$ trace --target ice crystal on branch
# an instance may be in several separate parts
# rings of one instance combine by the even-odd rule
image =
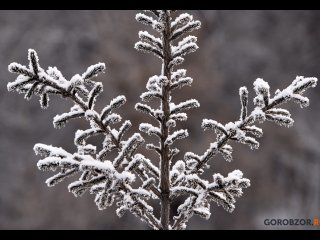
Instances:
[[[28,51],[28,67],[14,62],[9,65],[9,71],[18,75],[15,81],[8,83],[8,90],[24,94],[27,100],[34,96],[39,96],[41,108],[48,108],[51,95],[57,95],[73,101],[74,105],[68,112],[54,116],[53,126],[58,129],[64,127],[71,119],[81,118],[88,122],[88,128],[76,131],[74,141],[77,151],[70,153],[61,148],[43,144],[35,144],[34,151],[43,158],[36,164],[40,170],[57,172],[45,182],[51,187],[66,179],[77,175],[78,179],[69,184],[68,190],[78,198],[87,192],[95,196],[94,201],[101,211],[116,203],[117,208],[116,213],[121,218],[128,210],[154,229],[185,229],[190,218],[195,214],[208,220],[211,215],[210,209],[212,201],[231,213],[235,208],[236,198],[241,197],[244,189],[250,186],[250,180],[243,177],[241,170],[234,170],[225,177],[218,173],[211,173],[212,179],[205,179],[201,174],[210,169],[209,160],[219,153],[228,162],[233,160],[233,148],[229,143],[233,141],[247,145],[252,149],[257,149],[259,145],[258,138],[262,137],[264,131],[255,124],[270,121],[282,126],[291,127],[294,122],[288,110],[279,106],[291,100],[303,107],[309,106],[309,99],[302,94],[308,89],[317,85],[317,79],[299,76],[284,90],[277,90],[273,96],[267,82],[259,77],[253,84],[254,95],[253,99],[254,108],[251,112],[248,107],[249,99],[249,90],[245,87],[239,88],[240,106],[240,117],[235,121],[224,124],[212,119],[203,119],[201,126],[205,131],[213,131],[216,140],[210,143],[208,149],[202,154],[186,152],[183,159],[175,159],[180,150],[175,146],[177,140],[183,140],[188,137],[188,129],[179,129],[179,122],[188,120],[187,111],[201,106],[195,98],[178,103],[172,102],[172,94],[186,86],[191,86],[193,79],[187,75],[187,70],[177,67],[183,63],[185,57],[198,49],[197,38],[189,34],[200,27],[201,23],[188,13],[176,14],[176,10],[147,10],[136,15],[137,21],[151,28],[154,32],[140,31],[138,35],[140,40],[135,44],[135,48],[140,51],[153,54],[162,61],[161,73],[149,78],[146,84],[147,91],[139,96],[143,102],[135,105],[136,110],[146,114],[152,118],[152,123],[140,123],[139,130],[157,139],[158,143],[146,143],[141,133],[134,133],[130,136],[124,137],[133,124],[129,120],[125,120],[115,111],[126,103],[126,98],[122,95],[115,98],[99,112],[94,105],[103,90],[103,84],[93,79],[105,71],[106,67],[103,62],[91,66],[82,74],[76,74],[68,81],[56,67],[50,67],[46,70],[40,67],[38,55],[33,49]],[[151,160],[138,152],[139,148],[145,144],[146,149],[157,153],[158,158]],[[160,201],[161,209],[159,214],[155,214],[149,203],[150,198]],[[102,135],[103,140],[100,146],[90,145],[88,139]],[[173,216],[172,202],[178,197],[184,201],[176,210],[177,215]],[[155,110],[147,104],[152,101],[159,104]],[[112,160],[110,152],[115,152]]]
[[[8,84],[8,90],[26,94],[28,99],[32,96],[40,96],[41,107],[48,106],[49,95],[59,95],[73,101],[75,105],[68,112],[55,116],[53,121],[54,127],[59,128],[64,127],[71,119],[82,118],[89,122],[89,128],[85,130],[77,130],[75,135],[74,142],[77,148],[77,152],[72,154],[62,149],[42,144],[36,144],[34,148],[35,153],[45,157],[38,162],[38,169],[46,171],[59,171],[54,176],[49,178],[46,182],[48,186],[53,186],[67,178],[80,173],[79,179],[69,185],[68,189],[76,196],[81,196],[87,191],[96,195],[95,201],[99,209],[104,209],[116,202],[118,207],[117,213],[123,213],[126,209],[136,215],[155,229],[159,229],[160,225],[154,216],[152,208],[146,202],[151,196],[158,197],[158,191],[153,181],[149,181],[149,168],[154,172],[160,171],[147,160],[136,163],[136,167],[129,170],[123,167],[124,162],[129,163],[135,159],[135,153],[137,149],[144,141],[140,134],[136,133],[125,140],[124,135],[131,126],[131,122],[127,120],[117,129],[113,125],[121,121],[121,116],[113,112],[126,103],[125,96],[119,96],[111,100],[109,104],[99,112],[95,108],[95,101],[103,90],[102,82],[95,82],[92,78],[105,71],[105,64],[101,63],[90,66],[82,75],[76,74],[68,82],[57,68],[49,67],[47,72],[40,67],[38,56],[34,50],[29,50],[28,58],[30,63],[28,67],[15,63],[9,64],[9,72],[20,74],[15,81]],[[87,143],[87,139],[99,135],[104,136],[104,140],[99,152],[97,152],[98,147]],[[136,175],[144,180],[142,187],[136,189],[130,185],[136,181]],[[112,161],[107,159],[108,154],[112,151],[117,151],[117,157]]]

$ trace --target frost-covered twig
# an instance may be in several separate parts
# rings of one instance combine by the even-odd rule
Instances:
[[[8,84],[8,91],[16,90],[20,93],[25,93],[25,98],[29,99],[33,96],[40,96],[41,108],[48,108],[49,96],[55,94],[72,100],[75,104],[68,112],[54,117],[53,123],[55,128],[64,127],[67,122],[76,118],[85,118],[90,124],[90,128],[86,130],[78,130],[75,135],[75,144],[78,150],[75,154],[71,154],[62,149],[42,144],[36,144],[34,149],[36,153],[46,157],[38,162],[39,169],[56,171],[60,167],[60,172],[47,180],[48,186],[52,186],[77,173],[82,172],[80,180],[69,184],[69,190],[77,196],[81,196],[88,189],[97,196],[95,200],[99,209],[104,209],[115,201],[127,201],[132,198],[130,203],[125,209],[130,211],[139,216],[153,227],[159,229],[158,220],[153,216],[151,207],[145,203],[141,204],[142,198],[138,191],[124,184],[131,184],[135,179],[132,171],[144,181],[148,180],[148,173],[143,164],[139,163],[136,169],[125,170],[125,166],[133,160],[135,151],[144,141],[140,134],[136,133],[126,140],[122,137],[131,126],[131,122],[126,120],[118,130],[111,126],[121,121],[121,116],[113,112],[126,103],[126,99],[123,95],[113,99],[100,113],[95,110],[95,100],[103,90],[102,82],[93,82],[92,78],[105,71],[105,64],[99,63],[89,67],[85,73],[73,76],[70,81],[66,80],[58,69],[50,66],[46,72],[40,67],[37,53],[31,48],[28,53],[29,68],[16,63],[9,64],[9,72],[20,74],[15,81]],[[104,138],[101,151],[97,152],[97,147],[87,143],[88,138],[102,134]],[[153,197],[160,197],[160,193],[154,183],[150,183],[146,192],[151,191]],[[109,152],[117,149],[118,155],[112,163],[106,158]],[[130,182],[126,177],[131,176]],[[133,191],[135,197],[132,199]]]
[[[175,89],[191,84],[192,79],[186,76],[186,72],[183,68],[176,71],[172,69],[183,62],[183,56],[195,51],[198,47],[196,43],[197,39],[192,36],[187,36],[175,46],[173,41],[184,35],[184,34],[200,27],[200,21],[193,21],[191,15],[187,14],[183,14],[177,17],[175,21],[172,20],[172,10],[158,10],[155,15],[156,20],[142,13],[138,14],[136,18],[139,22],[149,25],[160,32],[161,38],[158,38],[144,31],[139,33],[140,40],[135,46],[136,50],[141,50],[145,52],[151,52],[162,59],[162,71],[161,75],[151,77],[146,85],[148,91],[141,95],[141,99],[146,102],[152,99],[160,99],[160,107],[157,109],[153,109],[148,105],[140,103],[136,104],[136,109],[146,113],[154,118],[158,121],[159,126],[154,126],[144,123],[140,124],[140,130],[149,134],[156,135],[160,140],[159,146],[147,145],[148,149],[154,150],[160,154],[160,178],[161,202],[161,221],[162,229],[170,229],[170,196],[171,192],[170,171],[171,159],[180,151],[177,149],[171,149],[171,147],[176,140],[184,138],[188,136],[187,130],[183,129],[170,133],[170,129],[176,126],[176,121],[182,121],[186,120],[187,116],[183,111],[200,106],[198,101],[194,99],[183,102],[177,105],[171,102],[171,92]]]
[[[249,145],[251,149],[257,149],[260,145],[254,137],[260,138],[263,133],[261,128],[254,125],[257,120],[260,124],[266,120],[274,122],[281,126],[291,127],[294,122],[288,110],[280,108],[275,108],[280,105],[291,100],[299,103],[301,107],[306,107],[309,103],[309,99],[301,95],[310,87],[315,87],[317,83],[317,79],[298,76],[288,87],[281,91],[277,90],[273,98],[270,97],[270,88],[267,82],[261,79],[257,79],[254,83],[254,89],[257,95],[254,99],[255,109],[247,116],[247,112],[248,90],[244,87],[240,88],[239,93],[240,94],[241,108],[240,120],[224,125],[213,120],[204,119],[201,126],[206,130],[210,129],[215,130],[217,137],[217,141],[210,144],[210,146],[203,155],[199,156],[193,153],[189,152],[185,154],[185,158],[188,168],[187,172],[192,173],[198,173],[212,157],[218,153],[221,153],[224,158],[229,162],[232,158],[232,147],[226,143],[230,140],[232,140]],[[251,134],[253,136],[248,136],[247,134]]]
[[[172,95],[176,90],[192,84],[193,79],[186,76],[186,69],[175,69],[183,62],[186,55],[194,52],[198,49],[196,36],[185,35],[200,27],[201,23],[186,12],[174,17],[176,10],[145,10],[146,13],[139,13],[135,16],[137,21],[152,27],[159,35],[158,37],[143,30],[139,32],[140,41],[134,46],[138,50],[153,54],[162,61],[161,74],[150,77],[146,85],[147,91],[141,94],[141,101],[148,102],[155,100],[159,102],[159,108],[153,109],[148,104],[136,103],[136,110],[151,116],[158,124],[140,123],[139,130],[158,139],[158,144],[148,143],[145,148],[156,152],[159,157],[158,163],[149,159],[136,151],[146,142],[138,132],[124,140],[124,136],[132,124],[128,119],[118,128],[113,126],[122,121],[121,116],[114,111],[126,103],[125,96],[118,96],[99,112],[95,110],[95,101],[104,89],[102,83],[93,81],[92,78],[105,71],[105,64],[99,63],[90,67],[81,75],[77,74],[67,81],[56,67],[50,67],[45,71],[40,67],[38,56],[34,50],[28,50],[29,67],[15,63],[9,64],[9,71],[19,75],[15,81],[8,84],[8,90],[24,93],[27,100],[34,96],[39,96],[41,108],[48,108],[50,95],[58,95],[72,100],[75,104],[68,112],[55,116],[53,123],[55,128],[62,128],[69,121],[76,118],[83,118],[91,124],[87,130],[77,130],[74,140],[78,152],[72,154],[60,148],[42,144],[35,144],[34,151],[43,157],[38,163],[38,169],[46,171],[59,171],[45,182],[52,187],[66,178],[81,173],[80,178],[69,185],[68,189],[76,196],[81,196],[87,191],[95,195],[95,202],[100,210],[117,203],[117,214],[120,218],[127,210],[155,229],[185,229],[188,221],[195,214],[207,219],[211,216],[209,203],[214,202],[229,212],[234,211],[236,198],[242,196],[243,190],[251,185],[249,179],[243,178],[243,173],[239,170],[234,170],[225,177],[218,173],[213,174],[213,182],[200,177],[204,170],[209,168],[209,160],[219,153],[228,161],[232,160],[232,147],[227,143],[231,140],[249,145],[252,150],[258,148],[259,144],[256,138],[262,137],[262,129],[254,125],[258,122],[271,121],[283,126],[291,127],[294,122],[288,111],[278,106],[293,99],[303,107],[309,106],[309,99],[302,95],[308,88],[317,86],[317,78],[297,77],[284,91],[277,90],[272,98],[268,83],[258,78],[254,83],[255,96],[254,101],[255,109],[248,115],[248,91],[245,86],[239,89],[241,107],[239,120],[225,124],[205,118],[202,123],[203,130],[214,130],[217,138],[201,156],[191,152],[185,153],[183,161],[174,159],[180,150],[174,146],[177,141],[188,137],[188,129],[172,130],[177,126],[177,122],[187,120],[186,111],[200,106],[197,100],[192,99],[176,104],[172,102]],[[150,198],[159,200],[161,205],[160,220],[155,216],[152,208],[148,203]],[[90,137],[101,135],[105,138],[98,152],[97,147],[87,143]],[[171,204],[178,197],[183,197],[184,201],[177,209],[178,214],[171,219]],[[112,151],[117,151],[116,156],[112,161],[107,158]],[[136,189],[136,178],[139,177],[140,185]]]
[[[174,217],[175,220],[172,227],[174,229],[186,229],[186,224],[191,217],[195,214],[199,215],[205,219],[209,219],[211,214],[210,211],[210,201],[216,202],[218,206],[221,205],[226,211],[231,212],[235,209],[235,197],[240,197],[242,194],[242,189],[250,186],[250,181],[247,179],[242,177],[243,175],[240,170],[236,170],[230,173],[225,177],[218,173],[213,175],[213,182],[211,183],[205,180],[200,179],[196,174],[189,174],[185,175],[182,169],[184,169],[184,161],[178,161],[173,168],[174,173],[179,172],[178,177],[179,186],[173,187],[181,193],[185,193],[189,196],[182,205],[179,206],[178,211],[178,216]]]

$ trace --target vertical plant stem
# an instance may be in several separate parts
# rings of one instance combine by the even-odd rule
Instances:
[[[170,218],[170,179],[169,175],[170,171],[169,146],[165,144],[165,140],[166,140],[169,134],[169,129],[166,123],[169,119],[170,115],[169,99],[170,95],[169,86],[165,84],[162,89],[162,99],[161,103],[164,116],[161,122],[161,161],[160,165],[161,173],[160,185],[161,195],[161,224],[163,230],[169,230]],[[165,24],[162,36],[163,50],[164,58],[162,68],[162,73],[170,82],[171,76],[171,69],[169,68],[169,64],[172,58],[170,42],[171,34],[171,20],[170,13],[166,10],[165,17]]]

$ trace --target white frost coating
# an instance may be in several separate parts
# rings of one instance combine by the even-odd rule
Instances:
[[[191,35],[188,36],[183,39],[184,40],[179,41],[178,45],[176,49],[174,47],[173,50],[174,51],[180,48],[186,44],[192,43],[196,43],[197,41],[197,37],[193,36],[189,36]]]
[[[112,109],[116,109],[122,106],[126,101],[126,97],[122,95],[120,95],[111,100],[110,104],[109,105]]]
[[[291,98],[293,93],[292,90],[294,90],[290,87],[287,88],[278,93],[277,95],[274,99],[274,100],[282,98],[289,99]]]
[[[219,132],[224,133],[226,135],[228,135],[226,127],[228,126],[224,127],[221,123],[216,122],[218,121],[207,119],[203,119],[201,127],[205,130],[215,130]]]
[[[187,42],[189,43],[184,43],[184,44],[175,48],[173,48],[173,57],[180,57],[191,53],[196,51],[199,48],[196,43],[192,42]]]
[[[248,91],[246,87],[240,87],[239,89],[239,93],[240,97],[242,95],[248,95]]]
[[[48,67],[47,72],[46,70],[47,74],[48,74],[55,79],[59,81],[59,84],[67,84],[67,81],[62,74],[57,68],[58,67]]]
[[[161,39],[154,36],[150,34],[146,31],[139,31],[139,37],[142,41],[146,41],[147,42],[152,43],[156,46],[161,49],[162,47],[162,43]]]
[[[227,132],[232,133],[232,132],[236,132],[238,127],[236,123],[232,122],[230,122],[226,124],[224,128]]]
[[[176,127],[176,121],[171,119],[170,119],[166,122],[166,126],[170,128],[175,127]]]
[[[190,175],[186,175],[185,180],[188,182],[192,183],[196,183],[202,187],[204,189],[206,189],[208,186],[209,182],[206,180],[202,180],[198,175],[194,174],[188,174]]]
[[[133,189],[132,192],[133,194],[137,194],[141,196],[148,197],[150,197],[150,192],[142,188],[137,188],[139,189]],[[149,210],[151,210],[153,209],[149,206],[148,205]]]
[[[186,113],[175,113],[177,114],[172,114],[170,115],[170,119],[177,121],[186,121],[187,119],[188,118]]]
[[[309,99],[301,94],[307,89],[316,86],[317,78],[297,77],[292,84],[282,91],[277,90],[275,96],[271,99],[269,84],[260,78],[254,82],[255,97],[254,102],[255,109],[248,115],[248,90],[244,87],[239,89],[241,109],[239,120],[225,125],[213,120],[204,119],[201,126],[206,130],[215,129],[216,139],[203,154],[186,153],[183,160],[176,161],[175,156],[179,153],[179,149],[170,147],[174,141],[188,136],[188,132],[184,130],[173,131],[177,121],[185,121],[188,115],[182,111],[200,106],[195,99],[188,100],[177,105],[172,102],[172,92],[185,86],[190,86],[193,80],[186,76],[186,70],[182,69],[172,70],[184,60],[183,56],[198,49],[196,36],[183,37],[187,33],[199,28],[201,24],[188,14],[182,14],[175,19],[173,14],[177,10],[146,10],[153,18],[144,14],[137,14],[137,20],[156,29],[159,35],[155,36],[145,31],[139,31],[140,41],[134,46],[139,50],[152,53],[162,59],[163,67],[160,76],[152,76],[147,83],[147,91],[141,95],[142,101],[156,100],[160,105],[157,110],[140,103],[136,105],[137,110],[147,113],[158,123],[157,127],[147,123],[142,123],[139,129],[150,135],[155,135],[161,140],[156,144],[146,144],[147,148],[155,151],[160,157],[161,171],[148,159],[135,151],[145,142],[138,132],[123,140],[123,135],[131,126],[130,121],[125,121],[120,128],[109,125],[121,121],[121,116],[112,111],[127,102],[123,95],[114,99],[99,114],[94,110],[96,99],[103,89],[102,83],[90,80],[105,69],[105,64],[101,63],[90,66],[83,75],[75,74],[69,82],[56,67],[49,67],[46,71],[40,67],[37,53],[33,50],[28,51],[29,66],[24,66],[17,63],[10,64],[8,68],[10,72],[18,74],[18,78],[7,86],[9,91],[15,90],[20,93],[24,93],[27,100],[34,96],[40,97],[40,103],[43,108],[48,107],[49,95],[58,95],[72,100],[75,104],[68,113],[64,113],[54,118],[54,127],[61,127],[70,119],[81,117],[91,124],[89,129],[76,131],[75,142],[78,152],[71,154],[60,148],[38,144],[34,148],[35,152],[43,156],[37,165],[42,170],[58,171],[58,173],[47,180],[48,186],[53,186],[71,176],[81,173],[79,180],[71,183],[68,188],[76,196],[81,196],[87,191],[95,195],[95,201],[100,211],[114,204],[118,205],[117,214],[120,218],[128,210],[155,229],[185,229],[187,221],[195,214],[207,219],[210,217],[210,205],[212,201],[231,213],[235,207],[236,198],[242,195],[242,189],[250,186],[250,181],[242,177],[242,172],[238,169],[224,177],[218,173],[214,174],[212,183],[199,176],[210,167],[207,162],[219,152],[228,162],[232,160],[232,148],[228,143],[234,141],[248,145],[252,148],[258,148],[259,144],[255,138],[262,137],[262,130],[254,125],[256,121],[262,122],[266,120],[289,127],[294,122],[287,110],[276,107],[290,100],[298,103],[302,107],[309,106]],[[145,201],[151,198],[172,201],[181,196],[185,197],[185,202],[178,207],[177,214],[167,227],[153,214],[153,208]],[[87,139],[99,135],[104,138],[101,148],[97,154],[98,147],[87,143]],[[163,154],[172,168],[170,172],[162,165]],[[139,177],[141,185],[135,189],[131,184]],[[111,150],[117,158],[108,161]],[[162,195],[166,187],[169,195]],[[163,33],[170,32],[170,37]],[[170,19],[171,27],[166,20]],[[164,75],[171,76],[169,80]],[[164,189],[162,183],[167,184]],[[177,43],[178,38],[183,39]],[[163,178],[169,176],[169,180]]]
[[[117,167],[121,165],[125,158],[125,157],[129,156],[130,157],[138,147],[139,146],[144,143],[144,140],[139,133],[135,133],[124,143],[121,150],[116,158],[114,159],[113,164]]]
[[[88,79],[94,77],[96,77],[99,73],[104,72],[106,68],[105,63],[100,63],[100,62],[94,65],[89,66],[86,71],[82,74],[82,78],[84,79]]]
[[[173,72],[171,77],[171,81],[174,82],[180,79],[180,78],[184,78],[186,75],[186,71],[188,70],[184,69],[178,69],[177,71]]]
[[[282,115],[290,117],[291,115],[289,111],[284,109],[278,108],[273,108],[268,110],[267,109],[266,114],[269,114]]]
[[[37,54],[35,50],[33,49],[28,49],[28,55],[29,65],[29,69],[33,71],[34,74],[37,74],[40,68],[39,63],[39,59]]]
[[[172,39],[176,39],[183,35],[184,34],[200,28],[201,26],[201,22],[199,21],[194,21],[192,20],[185,24],[184,26],[176,28],[173,32],[172,37]]]
[[[134,174],[129,172],[124,171],[120,173],[117,173],[116,171],[115,176],[116,178],[121,181],[125,181],[125,182],[127,181],[131,183],[131,182],[135,181],[135,176]],[[140,189],[141,190],[136,189],[131,191],[134,192],[141,194],[142,196],[144,192],[146,196],[147,194],[145,190],[145,192]]]
[[[88,144],[84,146],[78,146],[78,153],[82,155],[91,154],[95,154],[97,149],[97,147],[93,145],[89,144]]]
[[[259,144],[256,140],[255,138],[251,137],[249,137],[244,135],[240,138],[238,138],[239,142],[245,144],[249,145],[249,146],[253,151],[253,149],[257,149],[259,148]]]
[[[127,171],[129,171],[138,168],[142,169],[143,171],[146,170],[150,171],[154,176],[158,177],[160,176],[160,172],[158,168],[159,167],[157,167],[151,163],[151,161],[141,154],[135,154],[132,161],[131,161],[125,169]]]
[[[188,131],[183,129],[176,131],[170,135],[168,137],[165,142],[165,144],[170,145],[171,145],[177,140],[182,139],[188,137]]]
[[[266,119],[269,121],[275,122],[277,124],[281,126],[290,127],[292,127],[293,126],[294,120],[291,118],[287,116],[278,114],[279,115],[273,114],[266,114]]]
[[[193,79],[189,77],[184,77],[186,78],[180,78],[172,83],[171,88],[170,87],[171,91],[178,88],[180,89],[185,86],[191,86],[191,85],[193,81]]]
[[[257,121],[261,123],[261,122],[265,121],[265,114],[262,110],[261,108],[257,107],[252,111],[251,115],[254,119],[254,121]]]
[[[153,109],[149,106],[145,104],[137,103],[135,106],[135,108],[136,110],[150,115],[155,117],[156,110]],[[162,111],[158,113],[160,114],[163,111],[159,110],[160,111]]]
[[[172,168],[173,171],[176,170],[180,173],[183,173],[185,170],[185,164],[182,160],[178,160],[174,165]]]
[[[71,79],[70,82],[69,82],[72,87],[76,87],[82,85],[83,85],[84,81],[84,79],[78,74],[74,75]]]
[[[199,102],[195,99],[191,99],[184,102],[182,102],[177,105],[173,104],[175,103],[170,103],[170,113],[173,114],[186,110],[188,110],[192,108],[196,108],[201,106],[200,105]]]
[[[107,115],[109,116],[105,118],[102,122],[105,126],[109,126],[110,124],[114,124],[120,122],[121,122],[122,118],[119,114],[113,113],[109,114],[111,115]]]
[[[309,78],[308,77],[306,78],[302,76],[297,76],[296,78],[291,85],[290,85],[285,89],[281,91],[277,91],[276,95],[271,101],[271,103],[284,99],[286,101],[290,100],[292,97],[294,101],[295,101],[299,103],[301,107],[305,107],[309,105],[309,99],[306,97],[304,97],[300,94],[303,94],[305,90],[306,90],[311,87],[316,87],[318,80],[318,79],[313,77]]]
[[[234,170],[234,171],[229,173],[228,175],[224,180],[228,182],[230,182],[234,180],[238,181],[239,180],[243,177],[243,175],[242,171],[241,171],[237,169],[238,170]]]
[[[136,49],[139,51],[145,52],[148,53],[153,53],[155,56],[161,58],[159,59],[163,59],[163,56],[161,52],[158,48],[153,46],[154,45],[148,44],[150,43],[143,42],[139,41],[141,42],[137,42],[134,47]]]
[[[162,96],[161,92],[157,91],[150,91],[142,93],[140,97],[143,100],[141,101],[149,102],[151,99],[156,98],[160,98],[160,100]]]
[[[116,129],[112,129],[110,132],[116,139],[119,139],[119,133]]]
[[[74,160],[69,157],[62,159],[58,157],[48,157],[46,158],[38,161],[37,165],[40,170],[42,170],[49,169],[55,166],[58,167],[58,166],[63,167],[67,166],[74,167],[78,167],[79,163],[79,162]]]
[[[69,153],[62,148],[60,147],[53,147],[52,145],[48,145],[39,143],[37,145],[36,143],[33,149],[37,155],[45,156],[45,157],[50,156],[65,157],[69,157],[73,155]]]
[[[169,65],[170,67],[179,65],[183,63],[184,62],[184,58],[182,57],[177,56],[179,57],[175,57],[170,61]]]
[[[110,104],[105,107],[101,112],[100,117],[102,120],[108,116],[112,111],[119,108],[125,104],[126,102],[126,97],[122,95],[120,95],[110,101]]]
[[[27,67],[15,62],[14,62],[8,65],[8,71],[12,73],[25,73],[26,75],[30,75],[30,76],[34,73],[31,73],[31,72]]]
[[[90,120],[94,119],[97,115],[95,111],[93,110],[87,110],[85,113],[85,115],[86,119]]]
[[[226,161],[231,162],[233,159],[232,154],[233,150],[231,146],[227,144],[225,145],[219,149],[219,151],[223,157]]]
[[[262,79],[260,78],[256,79],[256,80],[253,85],[254,85],[254,89],[257,94],[261,94],[266,93],[269,91],[270,87],[268,83]]]
[[[9,82],[7,85],[7,90],[9,91],[13,91],[17,89],[17,85],[18,86],[23,83],[27,82],[30,78],[26,76],[19,75],[15,81],[13,82]]]
[[[292,85],[290,85],[290,88],[296,93],[302,94],[307,88],[307,86],[310,87],[316,87],[318,80],[317,78],[311,77],[306,77],[306,78],[302,76],[297,76],[295,80],[294,80]]]
[[[116,170],[115,169],[113,165],[110,161],[105,161],[103,162],[95,160],[83,160],[80,165],[80,169],[86,169],[84,170],[93,169],[98,169],[106,173],[112,173]]]
[[[146,87],[149,91],[160,92],[161,92],[161,87],[159,83],[160,83],[160,77],[162,76],[155,75],[151,77],[150,77],[146,85]]]
[[[153,26],[151,27],[157,31],[161,31],[163,29],[163,25],[161,23],[154,19],[153,18],[141,13],[137,13],[139,14],[136,14],[136,19],[137,21],[146,25],[148,25]]]
[[[294,94],[292,95],[293,101],[294,101],[298,103],[299,103],[301,108],[306,107],[310,106],[309,105],[309,99],[306,97],[302,96],[299,94]]]
[[[246,126],[245,129],[245,131],[250,133],[259,138],[262,137],[263,133],[262,129],[255,126]]]
[[[99,135],[97,134],[101,134],[104,132],[99,128],[94,128],[92,125],[91,128],[86,130],[77,130],[75,134],[74,142],[76,146],[82,145],[82,146],[86,145],[86,140],[91,137],[94,136]]]
[[[139,130],[146,133],[151,136],[152,135],[160,136],[161,135],[160,128],[156,127],[155,127],[152,125],[148,123],[141,123],[139,127]]]
[[[152,113],[152,117],[153,116],[157,119],[162,119],[164,115],[164,114],[163,110],[159,109],[157,109]]]
[[[172,28],[174,28],[178,26],[179,25],[183,25],[193,20],[193,16],[187,13],[184,13],[180,14],[173,22],[172,20],[171,27]]]
[[[12,91],[17,89],[18,92],[25,93],[25,98],[30,99],[32,95],[40,96],[40,102],[43,107],[48,107],[49,94],[61,95],[65,98],[69,98],[73,100],[75,104],[70,111],[54,117],[54,123],[55,127],[62,127],[69,119],[84,117],[90,124],[90,128],[85,130],[77,130],[74,141],[78,149],[77,153],[71,154],[61,148],[39,144],[35,144],[34,151],[44,157],[37,164],[40,169],[44,171],[50,170],[59,172],[45,181],[49,187],[53,186],[67,178],[81,172],[79,180],[74,182],[69,185],[69,190],[76,196],[80,196],[86,191],[90,189],[96,194],[95,201],[100,210],[112,205],[115,200],[119,203],[124,199],[130,199],[130,205],[126,206],[128,210],[132,211],[139,216],[144,212],[152,210],[153,209],[141,200],[150,197],[150,193],[146,190],[140,188],[134,189],[130,185],[135,179],[133,172],[121,171],[120,173],[110,161],[103,161],[111,150],[118,149],[125,159],[121,159],[127,163],[137,147],[143,143],[142,137],[136,134],[125,142],[122,138],[124,134],[131,126],[130,121],[125,121],[119,129],[112,129],[108,126],[101,125],[119,122],[121,119],[120,115],[111,112],[125,103],[127,99],[123,96],[119,96],[112,100],[108,106],[99,115],[94,109],[94,105],[96,98],[102,90],[102,84],[98,82],[94,82],[89,79],[104,71],[105,65],[100,63],[90,66],[85,73],[81,75],[77,74],[72,77],[70,81],[67,81],[56,67],[49,67],[46,72],[39,66],[36,52],[31,50],[29,53],[29,68],[15,63],[9,65],[9,71],[20,74],[14,82],[8,84],[8,90]],[[98,135],[106,135],[105,140],[102,145],[103,149],[93,158],[97,150],[97,146],[86,144],[87,138]],[[144,160],[141,171],[144,177],[145,171],[159,177],[159,170],[148,160]],[[159,230],[159,221],[152,221],[153,226]],[[162,77],[158,82],[159,86],[166,83]],[[156,182],[150,181],[149,188]],[[150,216],[155,217],[150,212]],[[150,219],[145,220],[150,223]],[[138,205],[138,207],[132,207]]]

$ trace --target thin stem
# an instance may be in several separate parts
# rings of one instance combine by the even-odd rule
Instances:
[[[170,108],[169,104],[170,90],[170,86],[164,85],[162,89],[162,98],[161,103],[164,116],[161,121],[161,146],[160,180],[161,202],[161,224],[163,230],[168,230],[170,222],[169,217],[170,219],[170,171],[169,146],[165,142],[169,134],[169,129],[166,123],[170,117]],[[171,76],[171,70],[169,66],[172,57],[170,41],[171,35],[171,17],[169,11],[166,11],[164,24],[165,24],[164,30],[162,34],[163,50],[164,60],[163,58],[162,73],[170,82]]]

